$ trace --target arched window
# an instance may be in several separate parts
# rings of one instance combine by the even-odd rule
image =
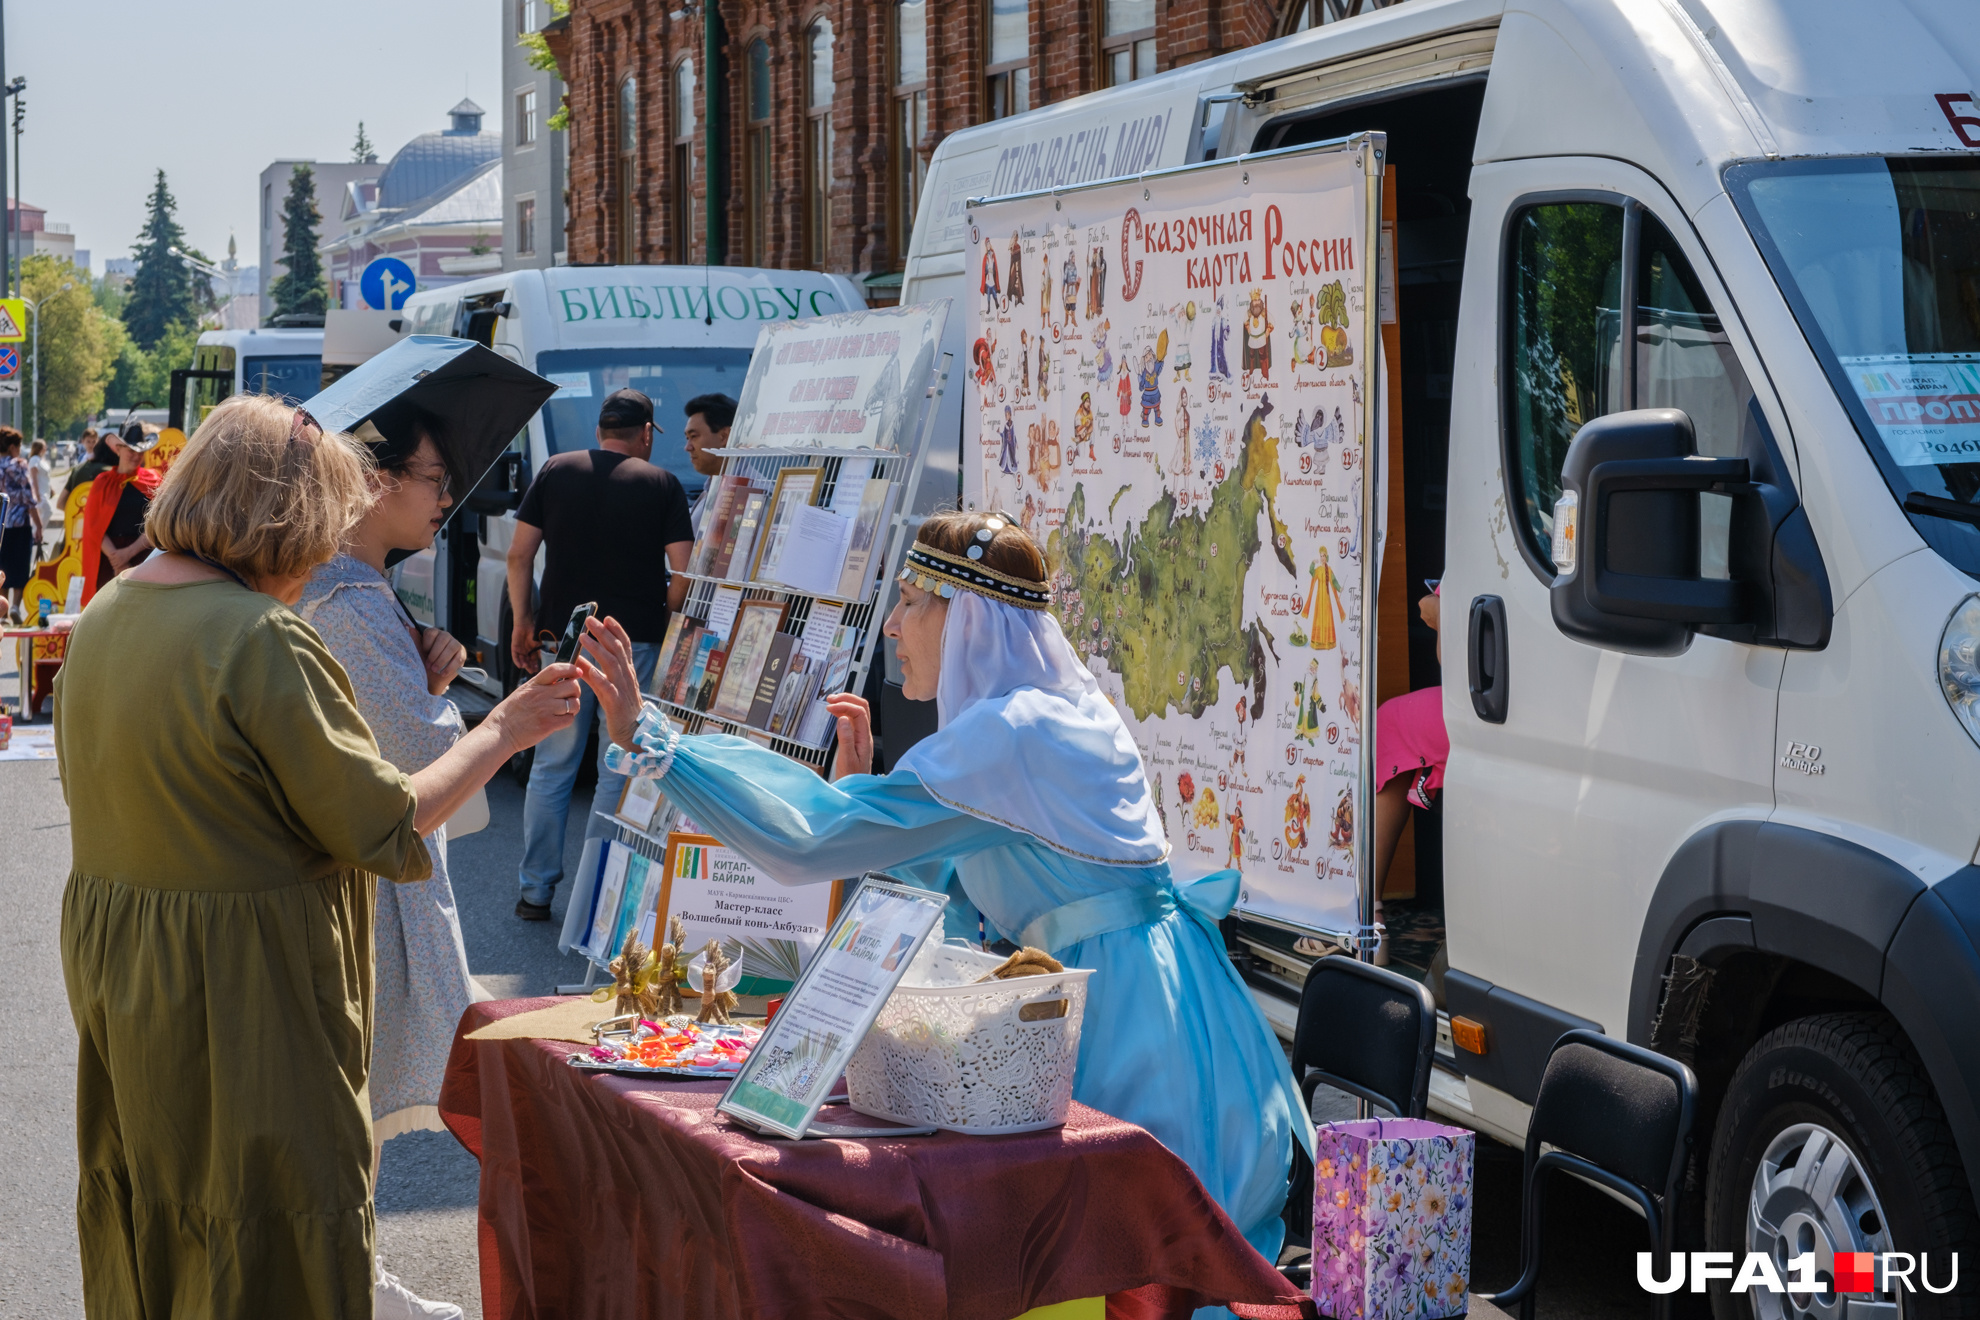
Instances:
[[[927,129],[928,99],[927,0],[896,0],[894,30],[894,195],[892,249],[897,269],[904,266],[925,173],[925,163],[917,148]]]
[[[620,83],[618,91],[617,122],[618,176],[618,222],[616,238],[617,259],[620,264],[632,264],[637,260],[636,217],[637,152],[639,132],[637,79],[629,74]]]
[[[807,149],[806,182],[807,260],[815,269],[825,269],[830,249],[830,200],[833,175],[834,138],[832,120],[834,31],[829,19],[821,18],[810,28],[807,37],[806,117]]]
[[[1156,72],[1156,0],[1099,0],[1103,10],[1101,29],[1102,86],[1115,86],[1151,76]]]
[[[696,101],[697,84],[693,60],[688,56],[675,65],[673,76],[673,133],[670,207],[672,256],[675,263],[686,264],[692,261],[693,221],[694,137],[698,120]]]
[[[984,0],[987,32],[985,72],[986,82],[985,108],[987,118],[995,119],[1024,112],[1030,108],[1029,13],[1029,0]]]
[[[745,138],[748,213],[747,217],[749,260],[752,265],[768,265],[769,241],[768,229],[771,155],[771,82],[769,46],[763,39],[757,39],[749,45],[747,59],[747,106]]]

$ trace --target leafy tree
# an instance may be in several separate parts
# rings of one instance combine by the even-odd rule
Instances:
[[[352,159],[354,163],[376,163],[378,158],[374,144],[369,140],[362,120],[358,125],[356,138],[352,148]]]
[[[168,188],[165,173],[159,169],[148,205],[148,217],[133,252],[137,265],[123,307],[124,324],[135,342],[147,350],[156,345],[169,326],[193,320],[198,308],[199,296],[191,270],[169,250],[175,247],[185,251],[186,239],[175,218],[176,202]]]
[[[150,351],[127,339],[116,359],[115,370],[105,391],[105,406],[116,412],[142,403],[164,408],[169,400],[170,371],[192,365],[199,332],[198,323],[189,319],[169,327]]]
[[[562,75],[554,56],[541,30],[524,33],[517,43],[528,53],[526,61],[532,68],[553,73],[561,80]],[[546,128],[552,131],[561,131],[569,128],[570,112],[567,95],[561,96],[558,107],[545,121]],[[567,16],[571,8],[571,0],[548,0],[548,7],[553,20]]]
[[[275,315],[302,313],[322,315],[329,307],[329,294],[317,248],[320,214],[315,203],[313,170],[307,163],[294,166],[283,209],[285,274],[274,281],[271,287]]]
[[[98,308],[89,275],[67,260],[45,253],[26,256],[21,269],[24,293],[37,304],[40,321],[37,337],[25,346],[20,378],[24,385],[35,380],[35,351],[39,354],[39,409],[42,432],[52,434],[66,431],[102,409],[106,385],[128,339],[120,321]]]

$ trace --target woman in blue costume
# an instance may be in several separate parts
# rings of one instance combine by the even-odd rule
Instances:
[[[1022,528],[997,515],[945,512],[925,521],[901,575],[901,600],[884,629],[895,640],[908,699],[937,699],[941,730],[910,749],[890,775],[871,776],[872,743],[866,702],[845,693],[831,699],[840,733],[834,782],[737,736],[682,737],[655,705],[640,709],[627,638],[614,622],[591,621],[585,644],[613,741],[607,762],[623,773],[660,779],[663,792],[699,824],[785,884],[818,883],[880,869],[938,890],[959,887],[991,923],[1020,944],[1044,949],[1070,967],[1093,968],[1073,1095],[1084,1104],[1144,1127],[1186,1162],[1254,1247],[1276,1260],[1293,1140],[1310,1148],[1311,1132],[1280,1046],[1227,958],[1216,924],[1237,897],[1235,870],[1183,884],[1170,873],[1167,841],[1130,733],[1051,617],[1043,556]]]

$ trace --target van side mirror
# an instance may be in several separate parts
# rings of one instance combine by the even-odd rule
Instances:
[[[1742,643],[1817,650],[1828,641],[1833,610],[1823,559],[1758,403],[1748,408],[1737,457],[1698,456],[1693,423],[1681,409],[1640,409],[1601,416],[1580,429],[1568,449],[1556,517],[1551,613],[1563,634],[1608,649],[1648,655],[1679,655],[1698,631]],[[1732,497],[1727,579],[1700,576],[1700,495],[1708,491]]]
[[[519,507],[527,483],[523,475],[523,454],[511,451],[501,455],[466,498],[468,512],[487,516],[499,516]]]

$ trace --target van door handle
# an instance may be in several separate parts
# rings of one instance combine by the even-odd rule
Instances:
[[[1476,714],[1487,723],[1504,724],[1508,709],[1509,659],[1505,607],[1501,597],[1487,595],[1475,597],[1470,606],[1467,645],[1469,691]]]

